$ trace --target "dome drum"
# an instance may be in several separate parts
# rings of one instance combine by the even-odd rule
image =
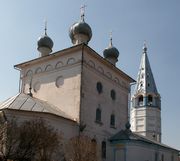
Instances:
[[[89,40],[88,36],[87,36],[83,34],[75,34],[72,40],[72,43],[75,45],[83,43],[88,44],[88,38]]]

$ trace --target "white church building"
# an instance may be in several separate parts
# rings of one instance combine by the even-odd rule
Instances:
[[[91,39],[92,35],[91,27],[84,21],[84,14],[82,14],[81,19],[70,27],[69,33],[72,43],[71,47],[52,53],[53,41],[47,34],[46,27],[44,35],[39,38],[38,43],[38,49],[40,56],[35,59],[15,65],[15,68],[20,71],[20,93],[8,99],[0,104],[0,116],[9,120],[15,117],[21,120],[25,120],[37,118],[42,118],[48,121],[54,127],[64,134],[62,135],[67,139],[80,134],[88,136],[95,140],[101,149],[101,157],[103,161],[178,161],[178,155],[179,151],[161,143],[161,102],[160,95],[157,91],[156,86],[147,56],[147,47],[144,45],[140,68],[138,75],[137,83],[134,94],[132,97],[131,118],[130,117],[131,127],[128,120],[128,105],[130,86],[135,80],[129,76],[120,69],[115,66],[118,60],[119,52],[113,45],[111,37],[109,45],[103,52],[104,58],[87,45]]]

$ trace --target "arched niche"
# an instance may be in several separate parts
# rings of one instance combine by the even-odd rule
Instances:
[[[63,66],[63,62],[61,61],[60,61],[56,63],[55,68],[57,69],[62,67]]]
[[[39,67],[35,70],[35,74],[41,73],[42,71],[41,67]]]
[[[89,60],[88,63],[89,66],[93,68],[95,68],[95,63],[91,60]]]
[[[67,64],[71,64],[75,63],[75,58],[70,58],[67,60]]]
[[[53,69],[52,65],[48,64],[50,65],[48,65],[45,67],[45,71],[51,71]]]

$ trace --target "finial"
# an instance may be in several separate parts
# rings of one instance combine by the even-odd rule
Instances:
[[[146,41],[144,41],[143,48],[143,53],[146,53],[147,52],[147,48]]]
[[[44,20],[45,26],[44,31],[45,29],[45,35],[47,35],[47,19]]]
[[[112,31],[110,31],[109,36],[110,36],[110,40],[109,47],[110,47],[114,46],[112,44]]]
[[[85,11],[85,7],[88,7],[86,5],[82,5],[80,9],[81,22],[82,21],[84,21]]]

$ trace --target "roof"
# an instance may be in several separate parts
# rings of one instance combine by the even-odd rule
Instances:
[[[124,76],[124,78],[125,78],[131,82],[136,82],[136,81],[124,72],[120,69],[111,63],[103,57],[97,53],[97,52],[87,45],[85,45],[87,49],[89,49],[94,56],[100,60],[104,62],[104,64],[105,64],[115,71],[118,72],[119,75]]]
[[[55,106],[39,99],[35,98],[23,93],[20,93],[12,97],[1,103],[0,104],[0,110],[8,109],[19,110],[26,111],[37,112],[48,113],[56,115],[73,121],[76,121],[72,118]]]
[[[141,56],[141,61],[138,74],[136,87],[135,89],[135,93],[138,93],[139,91],[143,93],[153,93],[158,94],[158,93],[155,82],[151,68],[148,57],[147,52],[147,48],[145,45],[143,48],[142,58]]]
[[[118,68],[110,63],[104,58],[100,55],[94,50],[86,44],[82,43],[82,44],[75,45],[65,49],[58,51],[46,56],[37,58],[20,64],[15,65],[14,67],[19,70],[23,69],[22,68],[32,64],[37,64],[35,63],[49,61],[49,59],[55,59],[60,56],[64,53],[65,54],[66,52],[66,54],[71,50],[78,50],[89,49],[94,56],[105,63],[107,65],[119,74],[123,76],[131,82],[135,82],[135,80]]]
[[[112,143],[116,143],[115,144],[122,141],[129,141],[142,143],[141,142],[148,144],[159,146],[164,148],[174,150],[179,152],[180,151],[171,147],[156,141],[152,140],[149,139],[141,135],[135,134],[137,133],[134,133],[130,130],[128,129],[124,129],[126,130],[122,130],[117,133],[108,140]]]

